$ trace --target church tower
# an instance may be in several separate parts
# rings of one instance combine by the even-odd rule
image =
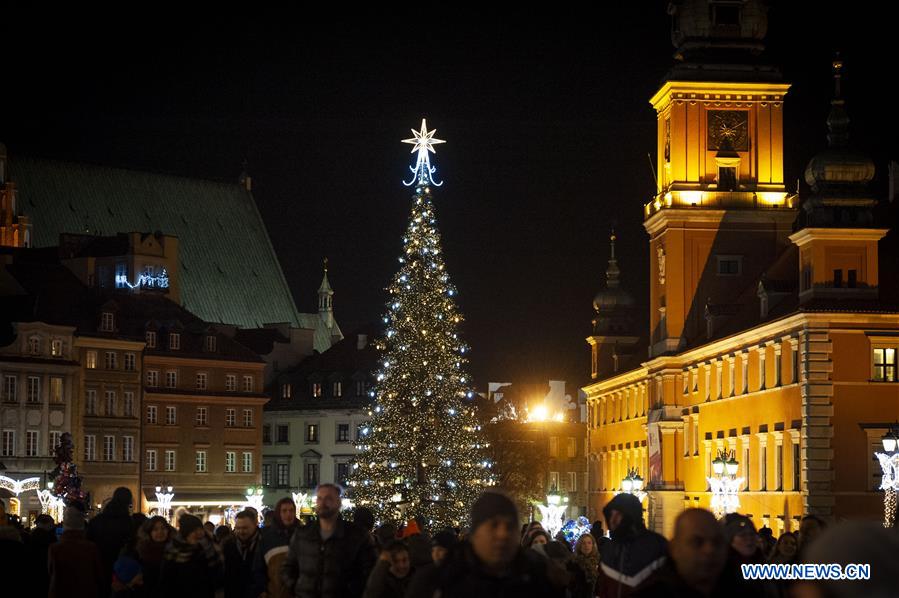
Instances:
[[[7,151],[5,145],[0,142],[0,246],[13,247],[30,247],[32,230],[29,217],[19,213],[17,206],[17,192],[15,184],[9,180]]]
[[[796,213],[793,204],[795,197],[787,192],[783,171],[783,99],[789,88],[778,70],[761,62],[767,25],[766,4],[761,0],[730,1],[682,0],[669,3],[676,63],[650,101],[657,113],[657,193],[644,209],[644,225],[650,237],[650,357],[674,352],[705,334],[704,309],[709,300],[718,305],[730,304],[790,244],[789,236]]]

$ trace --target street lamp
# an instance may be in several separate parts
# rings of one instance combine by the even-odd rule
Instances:
[[[635,495],[641,503],[644,501],[647,495],[643,490],[644,484],[644,480],[639,474],[636,468],[628,469],[626,476],[622,479],[620,492]]]
[[[897,507],[897,490],[899,490],[899,451],[897,447],[899,440],[895,428],[890,428],[882,439],[883,452],[876,452],[883,474],[880,489],[884,490],[884,526],[890,529],[894,525]]]
[[[716,517],[721,518],[726,514],[736,512],[740,506],[739,499],[737,494],[739,489],[743,484],[744,478],[736,478],[739,465],[734,456],[734,452],[719,451],[717,457],[712,463],[712,470],[715,476],[707,478],[712,492],[711,507]]]
[[[155,487],[155,491],[157,500],[157,508],[158,514],[170,522],[171,516],[171,504],[174,497],[173,487],[163,482],[162,484]]]
[[[263,486],[251,486],[247,488],[246,493],[247,506],[254,508],[260,516],[262,515],[264,490]]]
[[[542,525],[551,538],[554,538],[563,526],[567,508],[568,498],[561,495],[557,490],[554,485],[546,497],[546,504],[537,504],[542,516]]]

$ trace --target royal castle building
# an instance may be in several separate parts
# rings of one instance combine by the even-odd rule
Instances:
[[[657,193],[642,211],[650,249],[649,329],[637,329],[637,301],[620,286],[613,236],[606,286],[596,297],[592,336],[592,383],[586,386],[589,428],[589,516],[598,518],[630,469],[636,468],[648,485],[644,502],[650,527],[670,536],[676,515],[687,507],[710,507],[713,460],[722,452],[738,464],[740,511],[779,534],[806,513],[828,518],[882,517],[881,471],[873,453],[890,424],[899,418],[899,388],[896,384],[896,352],[899,347],[899,309],[893,286],[880,284],[898,270],[888,255],[887,209],[869,188],[876,170],[871,160],[851,149],[846,101],[841,86],[842,62],[834,62],[834,88],[825,147],[806,166],[802,191],[785,186],[783,163],[791,156],[783,141],[784,99],[790,88],[776,68],[760,62],[767,22],[763,2],[721,3],[685,0],[671,4],[676,63],[650,101],[657,115]]]

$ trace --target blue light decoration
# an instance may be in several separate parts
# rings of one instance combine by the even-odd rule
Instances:
[[[427,131],[426,119],[422,118],[421,131],[411,130],[414,137],[401,142],[414,145],[411,153],[417,153],[416,165],[409,167],[413,175],[410,181],[402,183],[407,186],[419,185],[423,186],[432,185],[436,187],[442,186],[443,182],[437,182],[433,177],[437,167],[430,165],[429,152],[437,154],[433,146],[445,142],[445,141],[433,137],[437,129]]]
[[[117,288],[129,288],[133,290],[141,287],[167,289],[169,286],[169,280],[166,269],[164,267],[159,275],[141,274],[136,283],[132,284],[128,279],[127,274],[116,274],[115,282]]]
[[[591,528],[589,520],[585,516],[581,516],[574,520],[569,520],[562,526],[561,531],[566,541],[572,550],[580,537],[585,533],[589,533]]]

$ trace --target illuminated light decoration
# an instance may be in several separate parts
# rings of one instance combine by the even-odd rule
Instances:
[[[587,518],[583,516],[579,516],[576,520],[569,520],[562,526],[561,531],[566,541],[569,545],[569,550],[573,550],[577,542],[582,535],[591,531],[591,524]]]
[[[246,500],[246,506],[254,508],[261,517],[264,505],[263,504],[263,498],[264,490],[262,486],[252,486],[247,488],[245,496]]]
[[[116,288],[124,288],[137,289],[141,287],[150,288],[160,288],[165,289],[169,288],[169,278],[166,270],[164,267],[160,274],[155,276],[147,274],[141,274],[138,278],[137,282],[133,284],[129,281],[127,275],[118,274],[115,277]]]
[[[897,492],[899,492],[899,449],[899,443],[895,430],[891,430],[881,439],[884,451],[875,453],[882,470],[882,481],[880,487],[884,492],[884,526],[891,529],[894,525],[897,511]]]
[[[644,486],[644,480],[639,474],[636,468],[628,470],[626,476],[622,479],[620,492],[616,492],[616,494],[623,493],[631,494],[638,498],[641,503],[646,499],[647,495],[643,490]]]
[[[17,496],[22,493],[31,490],[40,490],[40,478],[36,477],[27,478],[22,480],[16,480],[0,474],[0,488],[4,489],[16,495]]]
[[[160,485],[155,487],[155,492],[157,500],[157,513],[168,522],[171,523],[171,507],[174,494],[173,487],[170,485]]]
[[[732,452],[719,451],[717,458],[712,462],[713,476],[707,477],[712,495],[711,508],[716,517],[720,519],[726,514],[737,512],[740,506],[738,493],[744,482],[744,478],[735,476],[738,470],[738,464]]]
[[[554,486],[547,495],[545,504],[536,504],[541,514],[541,523],[545,531],[549,534],[551,538],[555,538],[556,534],[561,530],[565,517],[568,505],[568,498],[560,495]]]
[[[434,146],[446,141],[434,138],[437,129],[427,131],[426,119],[422,118],[421,131],[412,130],[413,138],[403,140],[402,142],[414,145],[411,153],[417,153],[416,164],[409,167],[413,175],[411,181],[402,183],[406,186],[431,184],[439,188],[443,183],[434,180],[433,175],[437,168],[430,165],[429,153],[436,153]],[[419,186],[415,193],[422,193]],[[429,189],[425,188],[425,193],[429,193]]]

